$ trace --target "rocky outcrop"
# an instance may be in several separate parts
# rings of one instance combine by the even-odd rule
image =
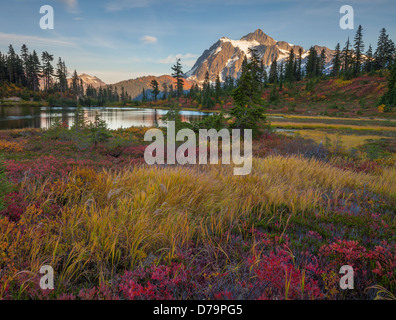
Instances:
[[[285,60],[289,55],[292,48],[297,56],[300,48],[303,50],[303,67],[305,64],[308,51],[298,45],[293,45],[284,41],[277,41],[267,35],[262,30],[258,29],[257,30],[244,36],[239,40],[232,40],[226,37],[221,38],[200,56],[190,71],[186,72],[186,79],[200,83],[204,82],[206,72],[209,72],[210,81],[215,81],[218,75],[223,82],[226,76],[230,76],[237,79],[240,75],[242,63],[245,57],[250,58],[248,48],[255,48],[258,52],[260,58],[265,66],[269,68],[272,62],[275,58],[279,61]],[[326,47],[314,46],[319,55],[321,50],[325,48],[326,60],[326,64],[330,64],[333,55],[333,51]]]

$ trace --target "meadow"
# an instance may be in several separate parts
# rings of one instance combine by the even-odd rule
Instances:
[[[143,156],[146,145],[142,140],[147,128],[133,128],[108,131],[106,141],[94,141],[90,132],[75,134],[62,125],[47,130],[29,129],[0,131],[0,149],[3,167],[0,209],[0,299],[395,299],[395,248],[396,169],[394,162],[394,128],[374,122],[373,127],[386,134],[358,135],[362,128],[347,128],[354,132],[352,142],[337,144],[330,138],[330,142],[320,144],[317,131],[303,128],[307,132],[290,136],[269,131],[253,143],[254,155],[252,173],[246,176],[233,176],[232,166],[211,165],[183,166],[146,166]],[[39,283],[41,265],[51,265],[55,272],[55,290],[40,290]],[[339,285],[341,265],[351,265],[355,270],[354,290],[342,290]],[[334,130],[323,120],[321,130]]]

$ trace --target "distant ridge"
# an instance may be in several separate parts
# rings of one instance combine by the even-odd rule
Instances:
[[[118,92],[122,92],[121,91],[122,86],[126,92],[132,97],[132,99],[138,98],[142,94],[142,90],[145,89],[149,94],[152,89],[151,84],[152,80],[156,80],[159,84],[159,90],[162,91],[162,86],[164,82],[168,87],[172,84],[174,89],[176,88],[176,79],[175,79],[169,75],[163,75],[161,76],[145,76],[134,79],[125,80],[111,85],[117,88]],[[186,79],[184,79],[184,90],[190,90],[194,82]],[[153,98],[150,95],[149,98]]]
[[[89,85],[95,88],[105,87],[107,84],[97,77],[96,76],[92,76],[84,73],[79,75],[78,74],[78,78],[82,80],[84,89],[86,89]],[[72,83],[72,79],[70,77],[68,80],[68,84],[70,87]]]

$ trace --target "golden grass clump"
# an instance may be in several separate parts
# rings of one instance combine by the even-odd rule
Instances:
[[[216,236],[223,236],[236,229],[243,233],[241,222],[257,221],[278,214],[278,208],[287,208],[289,214],[303,214],[311,210],[325,212],[329,195],[348,199],[352,190],[367,190],[390,198],[394,201],[396,194],[396,170],[392,168],[385,169],[376,175],[344,171],[317,160],[294,157],[270,156],[263,159],[254,159],[252,174],[245,176],[234,176],[232,166],[158,167],[136,167],[119,172],[107,171],[97,172],[86,169],[77,170],[66,179],[53,185],[46,202],[64,202],[61,216],[52,222],[30,224],[26,219],[42,219],[39,209],[31,209],[20,222],[31,228],[23,236],[29,238],[29,247],[18,244],[12,246],[16,256],[29,257],[34,273],[45,261],[59,270],[60,283],[67,284],[81,278],[104,281],[112,276],[118,269],[133,267],[151,253],[171,258],[175,250],[192,242],[209,241]],[[0,223],[0,244],[22,241],[22,236],[9,236],[15,229]],[[31,197],[42,197],[47,189],[45,184],[35,188],[26,182],[20,187]]]

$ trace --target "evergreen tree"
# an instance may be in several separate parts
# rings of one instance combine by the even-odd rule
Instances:
[[[325,70],[325,62],[326,56],[325,51],[323,48],[319,57],[318,64],[318,75],[321,76],[324,74]]]
[[[250,66],[253,78],[253,81],[255,81],[254,87],[255,86],[258,88],[262,89],[263,85],[263,80],[262,82],[263,74],[262,70],[263,70],[258,53],[257,49],[255,48],[250,48],[249,47],[248,52],[250,55],[250,61],[251,65]],[[246,63],[245,66],[246,68]]]
[[[77,133],[81,133],[87,126],[87,120],[85,117],[84,111],[80,105],[76,108],[74,115],[74,123],[71,129]]]
[[[182,66],[180,62],[180,58],[177,58],[176,63],[172,68],[173,71],[172,76],[173,77],[176,79],[176,95],[177,97],[181,97],[183,95],[183,91],[184,81],[183,79],[184,75],[182,71]]]
[[[202,103],[205,107],[209,108],[213,106],[213,102],[211,98],[212,94],[212,89],[211,89],[209,73],[208,70],[205,75],[204,81],[203,84]]]
[[[385,104],[384,112],[385,111],[390,112],[394,108],[396,107],[396,64],[395,62],[391,68],[391,71],[388,77],[388,81],[387,90],[385,93],[381,98],[379,103],[381,104]]]
[[[363,36],[362,31],[363,29],[361,25],[359,25],[354,40],[354,54],[355,52],[354,61],[354,68],[353,70],[354,76],[358,76],[361,71],[362,58],[362,54],[364,49]]]
[[[295,76],[297,81],[300,81],[302,78],[302,56],[303,50],[300,46],[299,51],[299,55],[297,67],[296,71],[296,75]]]
[[[142,102],[146,102],[148,99],[147,98],[147,94],[144,88],[142,90]]]
[[[285,73],[285,81],[288,82],[294,82],[295,78],[295,58],[294,51],[293,47],[290,51],[289,57],[288,58],[286,62]]]
[[[31,87],[34,91],[38,91],[40,86],[40,81],[39,83],[40,75],[40,71],[42,68],[40,64],[39,56],[37,54],[35,50],[34,50],[32,54],[30,55],[29,60],[29,65],[28,69],[30,85]]]
[[[348,39],[343,50],[342,51],[341,59],[342,61],[342,69],[344,74],[346,78],[349,78],[350,76],[350,68],[352,61],[352,51],[350,48],[350,41],[348,36]]]
[[[385,28],[381,28],[380,35],[377,44],[377,48],[374,55],[375,61],[375,67],[377,70],[382,69],[384,69],[391,65],[391,64],[393,60],[393,56],[395,53],[395,46],[393,42],[389,37],[387,33]]]
[[[219,100],[221,93],[221,83],[219,75],[217,75],[215,85],[215,96],[217,101],[219,101]]]
[[[50,89],[52,80],[52,76],[54,71],[54,69],[51,63],[53,60],[53,55],[49,54],[46,50],[42,54],[42,70],[44,81],[44,88],[46,92]]]
[[[224,90],[226,94],[231,94],[232,90],[233,92],[234,86],[234,79],[230,76],[226,76],[224,84]]]
[[[105,120],[101,119],[101,118],[98,112],[96,112],[94,122],[89,124],[90,136],[91,140],[93,143],[95,148],[96,148],[98,143],[107,141],[111,136],[109,132],[107,124]]]
[[[263,106],[263,102],[261,97],[262,91],[258,85],[254,78],[254,69],[256,68],[253,61],[246,63],[243,69],[237,85],[232,94],[234,102],[234,106],[230,111],[231,116],[235,117],[235,122],[232,126],[233,128],[244,129],[252,129],[253,136],[257,136],[259,132],[260,127],[266,120],[264,113],[265,110]]]
[[[313,47],[312,46],[309,50],[307,62],[306,67],[306,74],[307,78],[309,78],[316,77],[318,74],[318,61],[317,52],[315,48]]]
[[[80,78],[79,93],[79,95],[83,96],[84,94],[84,84],[82,78]],[[117,86],[115,89],[117,90]],[[118,102],[118,99],[117,100]]]
[[[27,72],[29,60],[29,52],[27,47],[24,43],[21,48],[21,57],[23,69],[24,77],[25,82],[24,80],[23,86],[27,86],[29,81],[28,78],[28,74]]]
[[[370,73],[374,70],[374,63],[373,52],[371,44],[370,44],[368,49],[366,53],[366,57],[364,65],[364,68],[365,72]]]
[[[340,45],[338,42],[335,48],[335,53],[332,62],[333,64],[332,75],[336,77],[338,76],[341,66],[341,56]]]
[[[72,76],[72,88],[71,88],[73,93],[75,94],[73,95],[77,95],[79,91],[79,78],[76,70],[74,70],[74,72]]]
[[[278,74],[277,59],[275,58],[272,63],[270,67],[270,71],[268,81],[270,83],[276,83],[278,79]]]
[[[163,82],[162,84],[162,88],[163,94],[162,98],[164,101],[167,97],[168,91],[168,86],[166,82]]]
[[[61,93],[66,92],[67,88],[67,71],[65,63],[64,63],[60,57],[59,57],[57,65],[56,73],[56,77],[58,81],[59,89]]]
[[[203,91],[206,92],[210,91],[210,82],[209,73],[210,72],[206,71],[204,80],[203,85]]]
[[[123,103],[123,105],[126,105],[127,97],[127,95],[123,86],[121,88],[121,100]]]
[[[7,57],[7,67],[8,79],[10,83],[16,83],[16,64],[17,56],[14,49],[12,45],[10,45]]]
[[[154,79],[151,81],[152,93],[154,97],[154,100],[157,101],[157,97],[159,93],[159,85],[157,81],[157,80]]]

